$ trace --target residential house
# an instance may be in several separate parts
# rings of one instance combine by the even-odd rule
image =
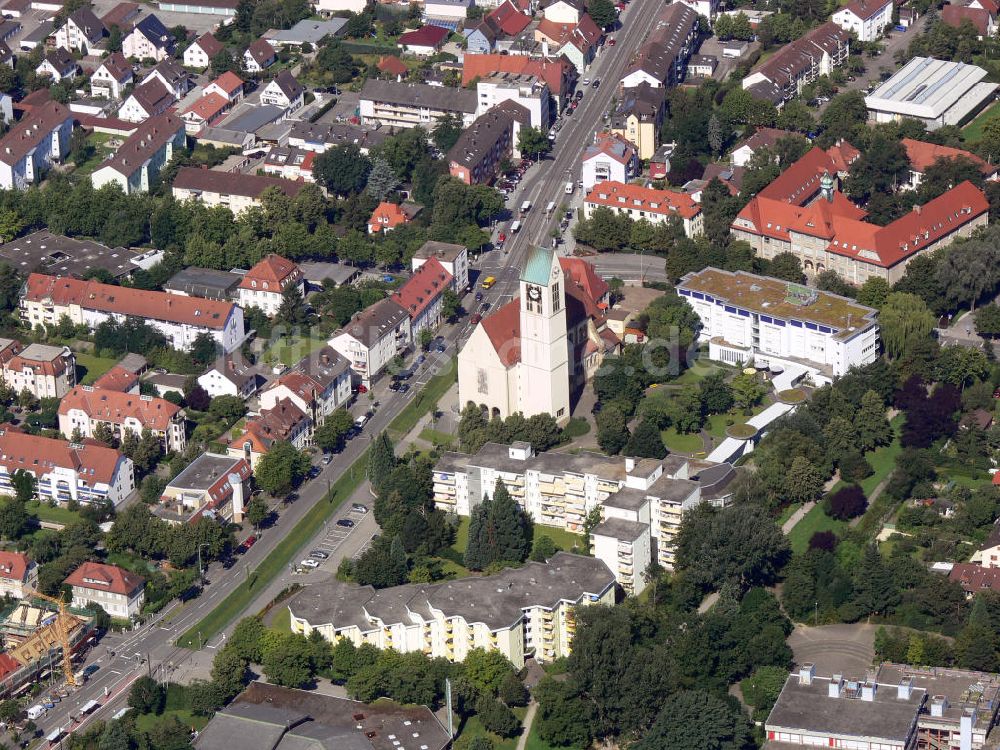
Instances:
[[[364,12],[367,6],[366,0],[317,0],[314,7],[317,12],[324,15],[329,15],[340,12],[347,12],[359,14]]]
[[[159,79],[152,79],[134,88],[118,111],[118,118],[127,122],[140,123],[158,115],[165,113],[176,100],[174,95]]]
[[[147,428],[161,440],[165,451],[183,451],[186,444],[184,425],[184,413],[178,406],[161,398],[113,391],[96,389],[90,386],[77,386],[61,400],[58,411],[59,430],[69,440],[77,433],[92,439],[96,427],[101,424],[110,426],[116,438],[120,440],[128,429],[138,436]]]
[[[72,115],[67,108],[53,99],[34,109],[0,138],[0,188],[23,190],[41,179],[42,175],[54,164],[62,161],[68,153],[73,125]]]
[[[331,147],[350,144],[357,146],[362,154],[368,154],[369,149],[382,143],[388,134],[375,129],[347,123],[310,123],[306,121],[294,121],[288,137],[288,146],[321,154]]]
[[[382,201],[374,210],[368,221],[368,232],[372,234],[385,233],[405,223],[409,223],[420,209],[414,204],[398,204]]]
[[[174,36],[160,20],[157,16],[150,14],[141,19],[122,40],[122,52],[126,57],[138,60],[151,59],[161,61],[173,58],[176,42]]]
[[[276,188],[290,197],[295,197],[305,183],[264,176],[234,173],[190,167],[183,167],[178,172],[172,185],[172,193],[177,200],[196,200],[210,207],[224,206],[230,209],[235,215],[250,207],[261,205],[261,196],[267,189]]]
[[[466,49],[468,53],[477,54],[488,54],[493,52],[501,35],[498,23],[488,14],[482,18],[478,23],[466,29],[465,33],[466,41]]]
[[[245,400],[251,396],[257,389],[257,376],[252,368],[242,361],[230,356],[217,359],[207,371],[198,377],[198,384],[213,398],[224,395],[235,396]]]
[[[477,95],[473,91],[421,84],[367,79],[360,94],[359,114],[363,123],[409,128],[418,126],[426,128],[432,127],[442,118],[452,116],[459,119],[463,127],[468,127],[474,119],[477,108]]]
[[[909,181],[900,188],[916,189],[920,184],[927,169],[939,161],[961,159],[970,161],[979,167],[984,180],[991,182],[997,181],[1000,177],[1000,166],[990,164],[977,155],[963,149],[956,148],[929,143],[905,137],[902,141],[909,163]]]
[[[209,92],[197,99],[186,109],[181,114],[186,132],[192,135],[196,135],[204,128],[210,126],[231,109],[232,103],[222,95],[214,92]]]
[[[718,58],[711,55],[695,54],[690,57],[687,64],[687,77],[690,79],[702,78],[707,79],[713,76],[718,66]]]
[[[793,137],[797,134],[790,131],[767,127],[761,127],[757,131],[737,145],[732,152],[731,159],[733,166],[740,167],[746,167],[757,153],[765,149],[773,150],[779,140],[786,137]]]
[[[139,614],[145,601],[144,587],[146,582],[143,578],[117,566],[88,561],[83,563],[64,580],[63,585],[72,587],[72,606],[83,609],[92,604],[98,605],[113,618],[122,619],[129,619]]]
[[[453,277],[434,257],[430,257],[416,269],[410,278],[391,295],[392,299],[410,315],[411,335],[414,341],[419,341],[421,332],[426,329],[432,333],[437,330],[442,321],[443,296],[446,289],[452,288]]]
[[[534,31],[534,39],[543,45],[543,52],[550,51],[557,57],[565,56],[581,74],[595,58],[603,32],[586,12],[577,23],[556,22],[546,17],[541,20]]]
[[[89,7],[81,7],[71,13],[64,24],[55,32],[55,43],[57,48],[77,51],[85,55],[101,51],[109,32],[102,21],[97,17]]]
[[[417,29],[400,34],[397,40],[397,45],[406,53],[418,56],[428,57],[437,53],[447,40],[450,33],[448,29],[441,26],[431,25],[425,25]]]
[[[808,32],[797,40],[785,45],[742,80],[742,88],[750,90],[758,84],[771,84],[780,94],[781,100],[788,100],[798,95],[804,86],[831,72],[845,63],[850,53],[850,33],[830,21]]]
[[[192,75],[173,59],[162,61],[152,68],[140,82],[144,84],[155,79],[160,81],[172,94],[177,99],[181,99],[192,89]]]
[[[288,70],[283,70],[266,85],[260,94],[260,101],[262,105],[270,105],[283,108],[288,113],[294,112],[303,106],[305,90]]]
[[[409,313],[392,299],[384,299],[354,315],[348,324],[334,333],[329,342],[330,346],[348,360],[354,374],[368,387],[392,361],[410,347],[412,339]]]
[[[239,76],[228,70],[206,86],[203,93],[205,95],[213,93],[219,94],[233,104],[235,104],[243,100],[244,96],[244,82]]]
[[[347,405],[352,396],[350,363],[330,346],[326,346],[306,356],[289,370],[274,380],[259,394],[260,409],[274,409],[278,403],[287,399],[309,416],[314,427],[322,425],[328,415],[338,408]]]
[[[400,81],[409,74],[409,69],[403,61],[398,57],[394,55],[381,56],[376,66],[379,71],[392,79]]]
[[[211,33],[206,32],[185,49],[183,56],[183,62],[186,67],[204,70],[209,67],[212,59],[220,53],[225,52],[225,47]]]
[[[281,256],[271,253],[253,266],[243,277],[238,287],[238,302],[243,308],[256,307],[272,318],[278,311],[288,289],[295,289],[304,300],[305,294],[305,279],[299,265]]]
[[[683,80],[689,58],[696,48],[700,33],[699,14],[683,3],[671,3],[660,12],[646,40],[640,47],[633,61],[626,69],[621,80],[621,88],[634,88],[644,81],[654,87],[671,87]]]
[[[47,51],[42,61],[35,69],[37,75],[49,77],[55,84],[64,80],[71,80],[79,74],[80,68],[77,62],[67,50],[61,47]]]
[[[0,551],[0,596],[21,599],[37,589],[38,565],[25,554],[12,551]]]
[[[138,373],[119,364],[117,364],[94,381],[93,388],[101,390],[111,390],[123,393],[140,394],[140,377]]]
[[[254,74],[262,72],[275,63],[277,59],[276,52],[270,43],[266,40],[262,38],[252,42],[243,55],[243,69],[249,73]]]
[[[268,152],[261,167],[265,174],[277,176],[287,180],[299,180],[311,183],[315,181],[313,170],[316,153],[314,152],[291,146],[273,146]]]
[[[25,471],[36,479],[38,497],[44,502],[52,502],[63,505],[73,502],[86,505],[110,502],[118,508],[136,488],[132,461],[117,450],[93,441],[77,443],[27,433],[10,424],[0,424],[0,494],[10,496],[16,494],[11,476],[17,471]],[[6,572],[0,569],[0,579]]]
[[[95,189],[112,182],[118,184],[125,193],[148,192],[151,185],[155,185],[161,168],[173,157],[175,150],[184,148],[186,140],[184,122],[173,114],[165,113],[151,118],[140,124],[118,149],[90,175]]]
[[[450,29],[458,27],[468,16],[468,9],[475,4],[472,0],[424,0],[422,19],[425,24],[440,25]]]
[[[152,510],[154,514],[173,525],[196,522],[203,517],[209,517],[224,522],[242,523],[246,504],[250,497],[250,481],[252,474],[250,463],[244,458],[207,452],[200,455],[166,485],[158,503]]]
[[[525,30],[531,22],[531,16],[509,0],[504,0],[483,17],[479,24],[466,31],[467,54],[489,54],[496,50],[497,42],[503,38],[510,38],[515,37]]]
[[[860,42],[874,42],[891,26],[894,9],[894,0],[853,0],[832,14],[832,22],[846,31],[854,33]]]
[[[54,325],[66,314],[76,325],[86,325],[92,329],[109,318],[120,321],[130,318],[139,318],[162,333],[171,347],[189,351],[198,335],[207,334],[215,340],[223,351],[229,352],[243,344],[244,334],[242,308],[231,303],[100,283],[96,281],[32,273],[28,278],[21,300],[21,316],[30,325]]]
[[[245,458],[254,469],[258,462],[276,442],[287,442],[301,450],[310,444],[313,430],[312,421],[308,415],[288,399],[277,402],[273,408],[261,410],[259,414],[247,418],[242,433],[228,445],[227,455]]]
[[[429,584],[407,584],[377,591],[373,587],[335,581],[305,587],[288,602],[292,631],[308,637],[316,631],[333,644],[343,638],[359,646],[365,644],[406,653],[414,651],[460,663],[473,648],[499,652],[519,670],[530,655],[541,664],[570,655],[576,624],[576,613],[581,607],[615,603],[615,577],[602,560],[559,551],[545,563],[529,562],[519,568],[507,568],[493,575]],[[381,602],[393,602],[396,606],[384,606]]]
[[[656,151],[665,111],[665,90],[642,81],[637,87],[623,89],[620,101],[612,114],[610,124],[610,132],[623,136],[636,147],[640,159],[645,160],[651,159]]]
[[[452,277],[452,289],[461,296],[463,291],[469,289],[469,267],[468,250],[464,245],[428,240],[415,252],[411,261],[411,270],[416,271],[429,259],[434,258]]]
[[[157,0],[157,4],[160,10],[167,12],[224,16],[223,23],[230,22],[237,14],[237,9],[239,5],[239,0],[195,0]]]
[[[467,128],[463,130],[455,144],[449,151],[447,156],[450,174],[467,184],[490,184],[498,174],[502,163],[519,153],[516,146],[521,128],[530,126],[530,116],[527,109],[515,101],[505,101],[482,114]]]
[[[995,36],[997,29],[997,15],[983,8],[975,8],[968,6],[961,6],[949,3],[942,7],[940,19],[942,23],[956,28],[961,27],[965,22],[971,23],[978,33],[978,39],[981,40]]]
[[[582,0],[543,0],[539,5],[545,20],[552,22],[564,24],[577,24],[586,12],[585,5]]]
[[[113,52],[106,58],[92,75],[90,81],[91,96],[118,100],[127,86],[131,84],[134,78],[132,67],[120,52]]]
[[[790,252],[798,257],[807,276],[811,278],[825,270],[834,270],[849,283],[860,285],[873,275],[894,284],[901,278],[909,261],[916,256],[950,244],[956,237],[968,236],[978,227],[987,224],[988,204],[982,192],[966,180],[940,196],[883,227],[864,221],[867,212],[853,204],[836,188],[835,166],[829,155],[817,148],[813,148],[750,201],[738,214],[731,227],[734,238],[749,241],[760,257],[771,258],[782,252]]]
[[[296,23],[289,29],[270,29],[264,34],[264,38],[275,48],[288,47],[300,49],[307,44],[317,48],[325,38],[336,38],[343,35],[348,19],[343,17],[333,17],[323,20],[308,18],[304,19]]]
[[[588,190],[584,199],[584,216],[589,219],[595,209],[600,207],[607,208],[619,214],[628,216],[634,220],[644,219],[655,224],[671,221],[675,218],[681,222],[686,236],[695,237],[704,231],[704,218],[700,207],[688,193],[667,189],[661,190],[615,181],[603,181],[598,183]]]
[[[110,30],[113,26],[118,26],[120,30],[126,31],[130,28],[129,23],[135,19],[141,12],[141,8],[138,3],[125,1],[126,2],[120,2],[113,6],[110,11],[100,18],[106,28]]]
[[[561,58],[537,58],[524,55],[496,54],[476,54],[468,53],[463,57],[462,78],[462,86],[469,86],[474,79],[481,79],[504,73],[523,75],[532,75],[544,81],[555,98],[557,109],[561,109],[568,105],[575,89],[578,76],[576,69],[568,60]]]
[[[34,343],[22,349],[19,342],[8,339],[0,339],[0,344],[3,348],[2,374],[4,383],[16,393],[28,391],[37,399],[50,398],[62,398],[76,383],[76,357],[67,346],[54,346]]]
[[[478,81],[476,86],[478,99],[477,117],[481,117],[500,103],[508,101],[515,102],[527,110],[529,117],[528,125],[543,131],[547,130],[552,119],[550,107],[551,93],[546,83],[536,76],[527,74],[500,73]]]
[[[584,189],[588,190],[598,183],[609,181],[627,183],[639,173],[639,160],[636,150],[628,140],[614,133],[601,132],[596,135],[594,144],[587,146],[582,155],[582,170],[581,175]]]

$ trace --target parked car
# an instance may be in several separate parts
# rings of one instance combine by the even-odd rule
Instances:
[[[333,457],[331,453],[326,453],[323,455],[322,462],[323,465],[329,465],[332,461]]]
[[[410,385],[406,383],[399,383],[397,390],[400,393],[406,393],[410,389]]]
[[[336,523],[337,526],[345,528],[352,528],[356,525],[354,521],[349,519],[338,519]]]
[[[256,543],[257,539],[256,535],[251,535],[245,540],[241,543],[238,549],[241,553],[247,551]]]
[[[367,513],[369,509],[365,505],[358,503],[352,503],[352,511],[363,513]]]
[[[476,314],[472,315],[470,319],[470,323],[474,325],[479,323],[482,319],[482,317],[480,314],[476,313]]]
[[[316,559],[306,558],[301,560],[299,564],[300,566],[313,569],[318,568],[320,564]]]
[[[323,560],[329,559],[330,555],[326,552],[322,550],[314,550],[309,553],[309,555],[311,558]]]

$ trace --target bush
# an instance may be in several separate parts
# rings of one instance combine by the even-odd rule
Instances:
[[[509,708],[497,700],[483,696],[477,703],[477,714],[483,726],[489,731],[502,737],[512,737],[517,734],[521,726],[519,721]]]
[[[874,471],[867,459],[860,453],[850,453],[840,459],[839,464],[840,475],[845,481],[858,482],[874,474]]]
[[[857,517],[863,514],[867,507],[867,498],[859,485],[850,485],[842,488],[828,497],[825,509],[827,514],[835,519],[846,520]]]
[[[820,549],[830,551],[834,551],[838,543],[839,539],[835,533],[831,531],[818,531],[813,534],[809,541],[809,549]]]

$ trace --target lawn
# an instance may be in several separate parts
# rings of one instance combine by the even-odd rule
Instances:
[[[962,131],[963,138],[966,143],[974,143],[982,139],[983,133],[983,129],[988,121],[1000,115],[1000,102],[994,104],[982,112],[971,122]]]
[[[35,500],[31,500],[25,505],[29,513],[38,517],[40,521],[57,524],[66,525],[81,519],[79,513],[60,506],[52,507],[45,503]]]
[[[435,446],[440,445],[450,447],[456,439],[456,436],[430,428],[425,428],[420,432],[419,437]]]
[[[268,363],[282,363],[288,366],[292,365],[326,345],[327,339],[317,336],[304,337],[300,336],[289,336],[276,340],[261,356],[262,361]]]
[[[792,515],[801,507],[801,503],[792,503],[784,509],[776,521],[776,524],[780,527],[789,520]]]
[[[464,750],[476,737],[485,737],[491,739],[493,750],[515,750],[518,740],[518,736],[507,740],[487,731],[476,716],[472,716],[465,720],[457,737],[454,744],[455,750]],[[523,708],[514,708],[513,713],[522,721],[527,709]],[[545,744],[539,747],[544,748]]]
[[[538,734],[539,728],[539,718],[536,712],[535,720],[532,723],[531,730],[527,739],[525,750],[556,750],[556,747],[550,745],[541,739]]]
[[[680,376],[673,380],[669,381],[669,385],[692,385],[697,384],[706,377],[721,369],[718,365],[712,364],[703,364],[699,362],[684,371]]]
[[[788,535],[788,539],[795,554],[800,554],[804,553],[813,534],[820,531],[833,531],[840,534],[847,528],[846,522],[832,518],[824,512],[822,503],[817,503],[795,526]]]
[[[94,153],[84,162],[75,167],[74,174],[78,176],[88,176],[93,173],[104,160],[110,155],[114,153],[116,149],[107,146],[107,143],[113,138],[117,138],[119,142],[123,139],[119,136],[115,136],[111,134],[93,132],[87,139],[87,144],[94,147]]]
[[[699,433],[678,433],[674,426],[669,429],[662,431],[661,435],[665,445],[671,452],[686,453],[696,453],[704,451],[704,445]]]
[[[290,612],[288,608],[285,604],[279,604],[276,607],[270,623],[270,629],[280,633],[287,633],[291,631],[290,620]]]
[[[76,353],[77,373],[77,381],[83,385],[92,385],[96,379],[112,368],[118,361],[114,359],[101,357],[90,354],[82,353]]]
[[[584,540],[582,536],[560,528],[535,524],[534,531],[534,537],[545,536],[550,538],[560,550],[569,551],[575,547],[582,548]],[[468,544],[469,517],[460,517],[455,540],[451,548],[459,555],[463,557]]]
[[[199,731],[205,727],[209,721],[209,717],[195,715],[189,710],[183,709],[169,710],[158,716],[154,714],[147,714],[139,715],[136,719],[136,728],[141,731],[146,732],[150,732],[158,722],[165,719],[169,716],[176,716],[185,726],[192,727],[196,730]]]
[[[902,448],[899,438],[899,433],[905,417],[899,414],[890,422],[896,435],[889,445],[880,447],[865,455],[874,471],[873,475],[863,480],[860,484],[865,493],[869,498],[874,489],[894,470],[896,458],[901,452]]]

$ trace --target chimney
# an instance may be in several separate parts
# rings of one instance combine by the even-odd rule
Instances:
[[[867,681],[862,685],[861,692],[861,698],[863,701],[870,702],[874,701],[877,685],[878,684],[872,681]]]
[[[799,683],[802,685],[811,685],[815,676],[815,667],[813,663],[808,662],[802,664],[799,669]],[[628,462],[630,459],[626,459]]]
[[[917,204],[916,203],[913,207],[913,211],[920,216],[922,209],[921,205]]]
[[[908,677],[905,677],[901,679],[897,688],[897,699],[907,701],[911,698],[912,692],[912,678]]]
[[[635,467],[635,459],[631,457],[625,457],[625,468],[627,472],[633,471]]]
[[[931,699],[931,717],[943,717],[944,712],[948,707],[948,703],[947,698],[943,695],[934,695]]]
[[[843,676],[840,674],[834,674],[832,677],[828,687],[828,697],[835,698],[839,698],[840,696],[843,685]]]

